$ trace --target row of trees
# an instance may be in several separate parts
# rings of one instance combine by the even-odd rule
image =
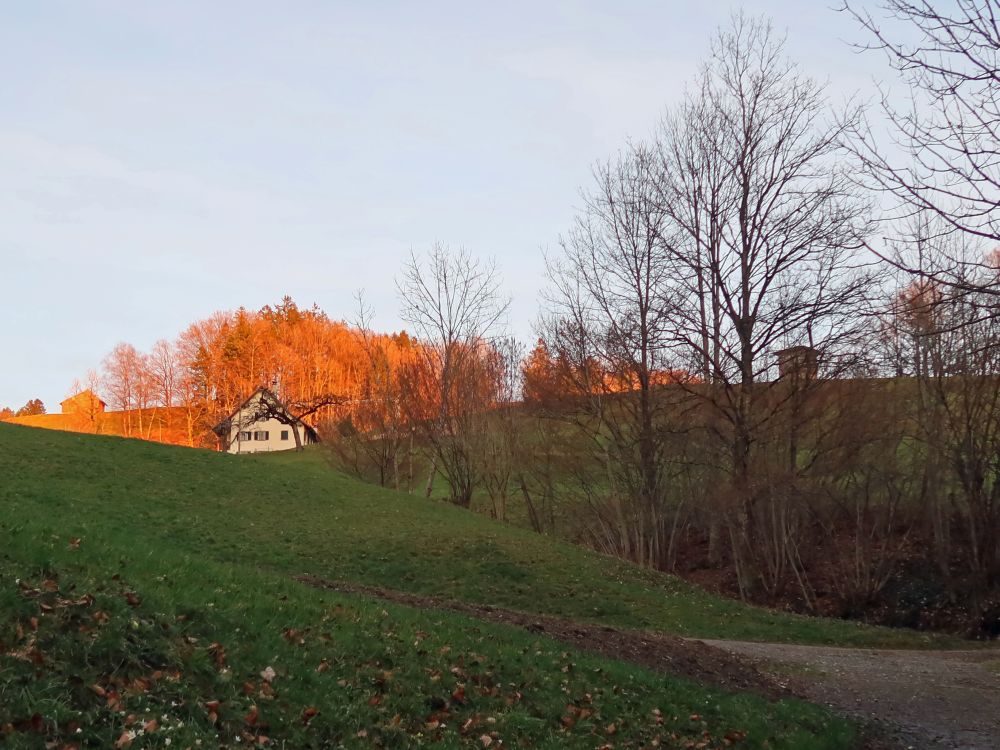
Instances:
[[[915,161],[901,168],[874,145],[861,108],[831,109],[824,89],[784,56],[783,42],[765,21],[738,16],[718,37],[695,86],[665,117],[654,138],[630,145],[596,170],[582,210],[548,266],[550,285],[539,326],[542,341],[523,366],[529,411],[504,410],[502,399],[481,401],[496,408],[483,428],[485,409],[457,409],[453,389],[475,395],[475,382],[500,382],[477,373],[464,380],[460,353],[490,339],[503,308],[492,270],[453,262],[436,250],[427,269],[411,263],[401,282],[406,314],[426,348],[440,401],[423,427],[434,462],[464,506],[478,489],[490,495],[495,513],[510,495],[523,498],[528,517],[540,531],[562,522],[572,534],[609,553],[661,568],[675,568],[682,548],[701,563],[727,568],[743,597],[776,600],[793,592],[804,608],[816,609],[831,589],[844,608],[864,608],[925,548],[950,591],[981,611],[1000,584],[1000,465],[996,256],[981,241],[997,239],[997,42],[988,7],[972,2],[958,2],[960,18],[942,17],[929,2],[891,1],[887,8],[925,38],[911,50],[892,44],[868,14],[857,16],[926,100],[922,114],[904,116],[884,105]],[[795,347],[808,354],[780,374],[775,354]],[[892,229],[889,244],[872,244],[882,226]],[[570,520],[557,521],[556,505],[572,508]]]
[[[597,166],[580,215],[549,264],[551,286],[542,323],[544,369],[564,400],[554,409],[538,398],[544,416],[573,426],[560,446],[550,428],[534,454],[547,466],[558,464],[564,493],[592,511],[575,531],[595,546],[651,566],[674,568],[682,541],[698,562],[730,568],[742,596],[775,600],[792,588],[807,609],[832,585],[847,607],[871,602],[915,549],[929,548],[952,593],[961,590],[976,609],[1000,586],[1000,469],[996,252],[981,242],[998,238],[998,39],[988,3],[958,2],[955,18],[939,15],[930,2],[891,1],[887,8],[921,37],[912,49],[894,44],[868,14],[857,16],[925,100],[925,109],[903,115],[883,104],[912,160],[899,167],[874,144],[862,109],[830,109],[823,87],[800,72],[767,22],[738,16],[716,39],[709,60],[684,100],[667,114],[654,137]],[[802,363],[778,378],[776,353],[797,346],[817,355],[819,372]],[[636,384],[636,393],[622,399],[595,372],[614,372]],[[691,372],[670,388],[657,387],[655,372]],[[882,227],[892,237],[886,247],[872,244]],[[529,378],[526,394],[546,391]]]
[[[672,519],[666,509],[673,485],[674,435],[700,422],[717,438],[712,462],[727,478],[717,495],[743,591],[761,582],[765,537],[784,532],[774,525],[757,475],[763,438],[792,400],[791,393],[775,391],[774,352],[797,344],[821,348],[830,355],[847,351],[861,333],[858,312],[875,286],[874,270],[857,259],[870,227],[870,206],[854,186],[841,154],[841,138],[858,113],[843,113],[840,121],[828,111],[823,89],[783,57],[782,44],[766,22],[738,17],[731,31],[721,33],[695,87],[665,119],[654,141],[634,144],[595,171],[595,186],[586,195],[585,207],[549,269],[552,285],[544,333],[547,345],[577,373],[587,373],[586,362],[597,361],[603,370],[627,372],[638,382],[638,398],[608,401],[603,384],[583,381],[577,387],[590,397],[580,426],[603,452],[611,452],[609,485],[622,488],[630,529],[615,542],[624,553],[646,564],[665,565]],[[679,383],[688,398],[679,406],[657,392],[651,374],[666,367],[699,373],[701,385]]]

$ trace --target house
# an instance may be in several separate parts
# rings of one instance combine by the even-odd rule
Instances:
[[[106,408],[107,404],[102,400],[91,390],[87,389],[75,394],[60,402],[61,414],[84,414],[89,416],[104,412]]]
[[[220,450],[232,453],[249,453],[281,451],[319,442],[316,430],[289,412],[276,395],[266,388],[260,387],[252,394],[228,417],[215,426],[212,430],[219,436]]]

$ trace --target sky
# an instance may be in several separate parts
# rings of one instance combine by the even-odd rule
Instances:
[[[788,53],[807,73],[827,82],[834,102],[858,92],[870,98],[883,61],[850,48],[861,32],[827,0],[544,2],[254,2],[0,2],[0,362],[0,406],[18,407],[38,396],[54,412],[73,384],[122,340],[144,350],[218,309],[257,308],[289,295],[301,306],[318,305],[334,319],[351,319],[357,290],[364,290],[382,330],[402,329],[394,279],[408,256],[439,242],[497,262],[511,301],[509,327],[529,342],[544,280],[544,253],[554,251],[573,218],[595,162],[611,156],[628,140],[649,136],[665,109],[675,103],[707,54],[711,37],[736,9],[769,16],[788,37]]]

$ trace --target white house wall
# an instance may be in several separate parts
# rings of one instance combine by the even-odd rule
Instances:
[[[230,446],[227,452],[234,453],[248,453],[280,451],[294,449],[296,445],[295,436],[292,430],[298,431],[301,443],[305,445],[308,439],[302,425],[291,426],[274,419],[261,420],[237,429],[235,425],[239,420],[234,418],[230,434]],[[268,440],[256,440],[254,435],[259,432],[268,432]],[[243,440],[239,438],[241,433],[250,432],[250,440]],[[282,431],[288,431],[288,440],[281,440]]]

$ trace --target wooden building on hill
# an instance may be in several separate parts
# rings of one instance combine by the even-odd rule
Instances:
[[[91,390],[87,389],[75,394],[60,402],[61,414],[79,414],[92,415],[105,412],[107,404]]]

